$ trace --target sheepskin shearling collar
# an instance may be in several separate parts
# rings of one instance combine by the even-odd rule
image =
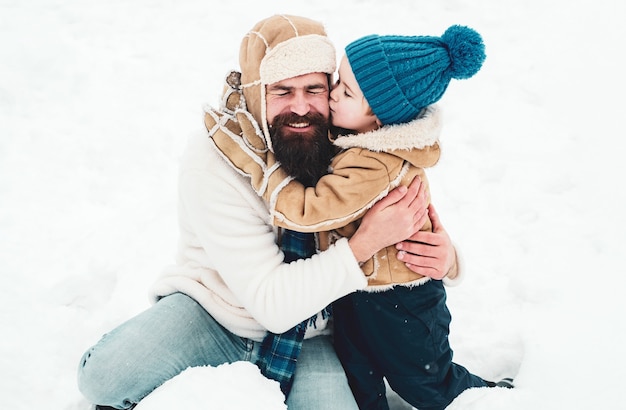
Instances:
[[[440,109],[436,105],[432,105],[425,108],[417,118],[407,123],[384,126],[378,129],[365,133],[349,135],[340,135],[334,141],[335,145],[344,149],[353,148],[364,148],[376,152],[387,152],[401,150],[405,150],[420,149],[432,146],[438,143],[442,126]]]

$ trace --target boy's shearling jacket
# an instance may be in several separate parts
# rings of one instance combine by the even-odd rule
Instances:
[[[319,180],[315,187],[306,188],[284,172],[275,161],[271,151],[260,149],[265,143],[254,120],[235,109],[230,119],[217,112],[208,112],[205,118],[205,124],[209,130],[213,141],[226,160],[243,175],[249,176],[254,189],[269,202],[271,215],[275,225],[303,232],[319,232],[320,248],[325,249],[339,237],[350,237],[356,230],[359,218],[377,201],[400,184],[407,185],[415,176],[419,176],[428,189],[428,182],[423,168],[434,166],[440,157],[438,138],[441,130],[440,111],[435,105],[425,109],[418,118],[409,123],[384,127],[368,133],[338,137],[334,143],[344,150],[332,160],[330,173]],[[385,290],[396,284],[411,285],[421,284],[429,279],[413,272],[396,258],[397,250],[392,246],[378,252],[373,258],[363,264],[362,268],[368,279],[368,290]],[[227,107],[241,105],[241,95],[235,90],[227,91],[224,99]],[[432,230],[429,221],[422,230]],[[457,282],[446,280],[449,285]],[[456,265],[452,275],[456,274]]]
[[[320,179],[315,187],[306,188],[294,179],[285,184],[269,185],[264,196],[269,202],[275,225],[299,231],[320,232],[320,249],[324,250],[339,237],[350,237],[356,230],[359,220],[369,208],[399,185],[408,185],[416,176],[420,177],[429,196],[428,182],[424,169],[435,165],[440,158],[439,137],[441,128],[440,113],[436,105],[426,108],[418,118],[405,124],[387,126],[365,133],[338,137],[334,143],[344,149],[332,159],[329,173]],[[380,251],[361,266],[368,279],[368,290],[384,290],[395,284],[412,285],[421,284],[429,279],[409,270],[396,256],[398,251],[393,245]],[[421,230],[430,231],[432,227],[429,220]]]

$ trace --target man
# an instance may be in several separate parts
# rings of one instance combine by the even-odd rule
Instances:
[[[286,254],[277,245],[277,232],[270,224],[267,206],[250,186],[249,180],[235,170],[219,155],[207,133],[215,137],[228,137],[229,132],[241,132],[227,101],[227,91],[223,110],[207,112],[206,129],[191,138],[181,163],[179,182],[180,245],[176,265],[167,269],[151,290],[155,302],[149,309],[116,328],[85,353],[79,367],[78,381],[81,392],[100,408],[130,409],[154,389],[190,366],[218,365],[243,360],[259,364],[268,362],[262,347],[269,336],[286,334],[295,328],[305,332],[286,404],[293,409],[355,409],[356,405],[330,341],[326,308],[334,300],[366,286],[366,280],[358,264],[383,247],[406,239],[419,229],[425,218],[423,193],[417,181],[407,189],[393,191],[366,215],[360,228],[350,240],[340,240],[332,248],[308,259],[288,264],[282,260]],[[275,148],[280,161],[289,162],[283,155],[296,155],[298,145],[310,154],[328,119],[328,77],[335,70],[335,52],[319,23],[301,17],[275,16],[259,22],[243,40],[240,53],[241,77],[245,106],[239,106],[239,114],[251,116],[262,127],[258,131],[271,145],[269,134],[284,134]],[[407,261],[420,264],[427,258],[429,267],[444,272],[454,263],[454,251],[445,232],[437,237],[441,246],[433,247],[433,258],[407,255]],[[322,147],[306,165],[302,155],[291,171],[306,169],[326,156]],[[316,171],[295,175],[306,180],[325,168],[325,164]],[[280,155],[283,143],[291,148]],[[292,111],[299,116],[297,121],[290,115]],[[315,114],[308,120],[304,120],[309,112]],[[298,327],[303,321],[309,326]]]

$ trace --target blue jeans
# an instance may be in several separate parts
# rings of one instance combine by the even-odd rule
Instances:
[[[130,408],[159,386],[191,366],[216,366],[237,361],[257,362],[260,343],[234,335],[219,324],[196,302],[186,295],[178,293],[164,298],[147,310],[127,321],[102,337],[100,341],[83,355],[78,370],[78,387],[85,397],[93,403],[123,409]],[[318,409],[357,409],[343,369],[336,356],[330,336],[318,336],[304,341],[296,370],[294,384],[287,402],[288,407],[295,410]]]

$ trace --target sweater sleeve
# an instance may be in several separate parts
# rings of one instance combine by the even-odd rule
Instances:
[[[346,239],[342,240],[329,250],[305,260],[300,260],[289,264],[283,263],[283,255],[276,243],[274,231],[267,218],[267,209],[259,209],[264,205],[244,179],[225,166],[218,170],[192,169],[187,171],[180,177],[180,204],[187,231],[192,231],[193,241],[185,252],[195,253],[194,261],[218,273],[234,299],[249,312],[262,325],[272,332],[282,332],[323,309],[328,304],[345,295],[366,286],[366,281]]]
[[[332,172],[322,177],[314,187],[305,187],[294,179],[283,187],[273,187],[269,202],[275,225],[303,232],[312,232],[325,231],[340,228],[361,217],[365,212],[399,183],[398,177],[401,173],[403,163],[401,159],[390,154],[374,153],[364,149],[353,148],[337,155],[331,164]]]

